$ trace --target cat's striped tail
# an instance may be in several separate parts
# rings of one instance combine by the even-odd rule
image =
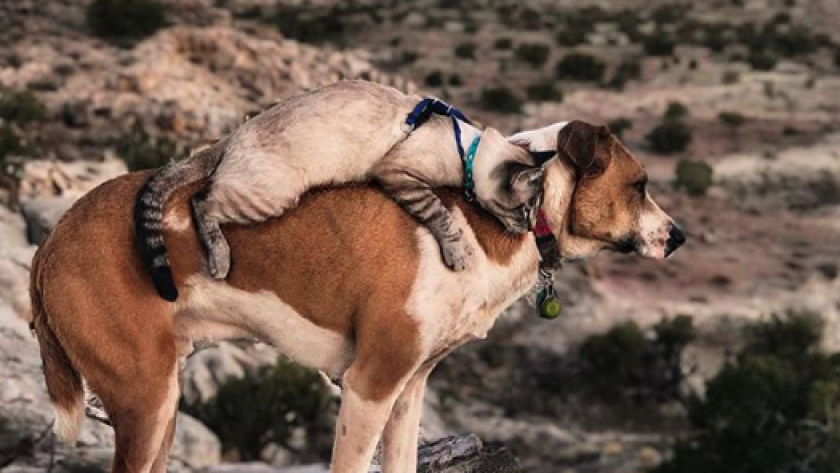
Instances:
[[[134,218],[137,245],[145,264],[151,275],[158,294],[167,301],[173,302],[179,297],[174,281],[166,247],[163,238],[163,219],[165,206],[169,198],[177,189],[211,176],[223,157],[227,140],[223,140],[180,161],[174,161],[158,170],[143,186],[138,193],[135,205]]]

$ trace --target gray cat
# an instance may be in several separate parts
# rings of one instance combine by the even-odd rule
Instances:
[[[445,265],[457,271],[467,268],[473,251],[450,212],[433,192],[435,186],[463,186],[465,171],[455,140],[452,118],[434,115],[412,132],[405,125],[407,116],[422,98],[383,85],[362,81],[344,81],[284,100],[251,119],[213,146],[159,169],[140,193],[137,210],[138,231],[151,248],[162,247],[163,208],[170,195],[178,188],[209,177],[209,184],[192,199],[199,234],[208,252],[208,270],[213,277],[224,280],[230,268],[230,251],[219,225],[226,223],[255,223],[277,216],[295,206],[302,194],[314,187],[374,179],[435,236],[440,246]],[[530,226],[542,188],[542,169],[526,149],[508,142],[495,128],[480,129],[459,120],[461,145],[465,150],[480,136],[474,160],[473,175],[475,200],[513,232],[526,232]],[[152,256],[152,267],[169,272],[169,262],[164,254]]]

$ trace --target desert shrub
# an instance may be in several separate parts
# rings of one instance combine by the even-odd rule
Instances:
[[[0,88],[0,118],[7,122],[26,123],[43,120],[46,114],[46,107],[40,99],[30,91],[17,91]]]
[[[610,87],[617,89],[623,89],[627,82],[631,80],[638,80],[641,76],[641,64],[637,61],[627,61],[619,64],[616,69],[613,76],[609,81],[607,85]]]
[[[585,43],[587,39],[588,34],[592,32],[592,24],[588,21],[568,21],[561,25],[555,36],[556,43],[561,46],[572,47]]]
[[[651,14],[651,19],[658,24],[665,24],[674,23],[682,19],[686,10],[691,5],[681,4],[665,4],[656,8]]]
[[[691,317],[679,316],[672,319],[664,319],[654,326],[650,334],[646,334],[636,323],[631,321],[617,325],[605,333],[588,338],[579,346],[578,354],[581,364],[581,376],[590,382],[595,391],[607,397],[665,401],[681,399],[684,380],[682,355],[687,345],[693,341],[696,335]]]
[[[28,156],[32,154],[33,149],[19,133],[11,126],[6,123],[0,126],[0,168],[0,172],[5,172],[5,168],[9,163],[10,156]]]
[[[511,38],[498,38],[494,43],[494,49],[501,50],[509,50],[513,47],[513,42]]]
[[[753,69],[760,71],[769,71],[776,67],[777,58],[768,52],[761,50],[757,50],[755,51],[751,51],[748,58],[748,62]]]
[[[667,32],[661,30],[657,30],[643,40],[643,48],[646,54],[653,56],[669,56],[673,54],[676,44],[675,42]]]
[[[440,87],[443,83],[443,74],[438,70],[434,70],[427,75],[424,80],[426,86],[431,87]]]
[[[483,90],[480,96],[479,103],[481,107],[487,110],[509,114],[521,112],[521,99],[507,87],[497,87]]]
[[[183,156],[184,152],[176,143],[163,136],[153,136],[148,133],[139,121],[132,126],[130,131],[122,135],[117,141],[115,148],[116,153],[126,164],[131,171],[160,167],[172,160]]]
[[[688,416],[693,428],[691,437],[678,443],[672,458],[655,469],[655,473],[706,473],[712,471],[723,473],[759,472],[764,473],[821,472],[840,472],[840,355],[823,352],[819,345],[823,332],[823,325],[817,317],[807,314],[789,314],[758,325],[749,335],[746,347],[706,384],[705,396],[688,403]]]
[[[689,146],[692,140],[692,133],[690,127],[680,120],[667,120],[654,127],[645,137],[649,146],[652,151],[663,154],[671,154],[683,151]]]
[[[688,194],[692,196],[701,196],[706,194],[713,181],[713,171],[711,167],[704,162],[695,160],[683,159],[677,163],[675,170],[675,180],[674,184],[677,189],[683,190]]]
[[[685,105],[680,102],[673,101],[669,102],[663,114],[663,120],[679,120],[686,117],[688,114],[688,109]]]
[[[166,18],[163,4],[155,0],[95,0],[87,9],[87,24],[97,36],[109,38],[118,38],[137,39],[150,35],[165,25]]]
[[[526,63],[533,67],[539,67],[545,64],[550,52],[549,48],[547,45],[540,43],[524,43],[517,46],[514,55],[517,59]]]
[[[735,131],[739,128],[746,122],[746,118],[742,114],[738,112],[728,111],[721,111],[718,116],[719,121],[734,131]]]
[[[348,16],[347,12],[342,11],[340,6],[330,9],[308,6],[284,6],[278,9],[271,21],[274,25],[284,36],[304,43],[319,44],[328,42],[341,43],[345,35],[347,29],[344,22]]]
[[[606,67],[604,62],[600,59],[592,55],[581,53],[570,53],[560,60],[556,65],[555,70],[555,74],[558,79],[564,79],[580,81],[601,81]]]
[[[454,50],[455,56],[460,59],[475,59],[476,44],[470,42],[466,42],[457,45]]]
[[[203,403],[182,403],[183,410],[201,421],[217,434],[226,452],[237,454],[240,459],[247,461],[259,460],[262,450],[271,443],[276,444],[298,455],[314,452],[319,459],[328,458],[333,430],[333,418],[336,406],[318,373],[280,358],[276,365],[263,367],[254,373],[247,373],[242,378],[232,379],[222,384],[214,397]],[[306,452],[300,450],[298,443],[293,441],[297,432],[304,432]]]
[[[553,81],[549,80],[544,80],[529,85],[526,89],[526,94],[529,100],[537,102],[551,101],[560,102],[563,98],[563,94],[555,85]]]
[[[525,7],[520,9],[518,15],[516,15],[517,25],[524,29],[533,30],[538,29],[542,26],[543,14],[539,11],[530,7]]]
[[[623,117],[610,121],[608,124],[609,129],[618,137],[621,138],[624,131],[632,128],[632,121],[624,117]]]
[[[652,151],[663,154],[671,154],[683,151],[689,146],[692,140],[692,133],[690,127],[680,120],[674,120],[672,121],[664,121],[652,129],[645,137]]]

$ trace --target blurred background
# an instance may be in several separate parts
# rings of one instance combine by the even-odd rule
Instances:
[[[423,439],[469,434],[509,449],[526,472],[840,472],[840,283],[837,276],[840,243],[840,0],[705,0],[701,2],[645,0],[305,1],[259,0],[0,0],[0,470],[7,472],[106,472],[113,445],[110,427],[89,419],[76,447],[56,444],[48,433],[51,420],[35,339],[28,334],[28,267],[37,244],[76,198],[105,180],[131,170],[156,167],[230,131],[246,118],[286,96],[346,78],[368,79],[451,101],[476,120],[509,133],[572,119],[608,124],[649,169],[651,193],[688,233],[690,242],[665,263],[606,253],[585,263],[568,264],[555,275],[564,310],[559,320],[541,320],[526,299],[501,318],[488,340],[472,343],[445,360],[433,375],[424,413]],[[207,348],[188,359],[183,375],[184,395],[172,470],[191,471],[239,462],[263,462],[276,472],[328,461],[337,399],[318,375],[280,359],[266,346],[237,341]]]

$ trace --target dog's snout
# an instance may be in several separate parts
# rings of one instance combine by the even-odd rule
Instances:
[[[666,256],[670,255],[685,243],[686,239],[685,235],[682,231],[676,224],[672,224],[669,231],[669,237],[667,241],[665,250]]]

